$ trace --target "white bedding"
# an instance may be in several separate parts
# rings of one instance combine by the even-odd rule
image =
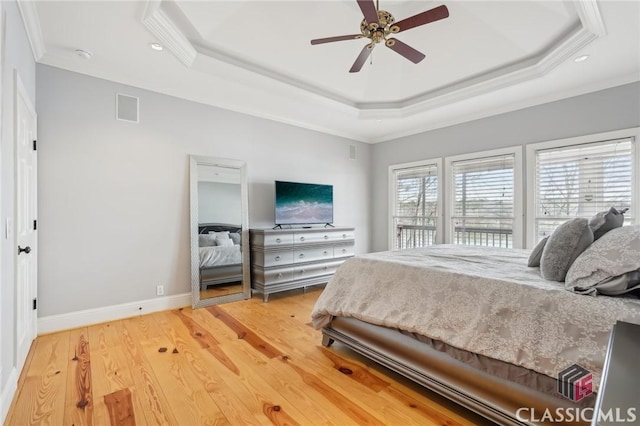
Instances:
[[[235,245],[231,246],[221,246],[199,247],[200,263],[200,268],[204,268],[218,266],[238,264],[242,263],[240,245]]]
[[[594,389],[598,387],[610,331],[617,319],[640,324],[640,299],[580,296],[565,290],[564,283],[547,281],[540,276],[539,268],[527,268],[529,251],[450,245],[436,245],[428,248],[370,254],[347,260],[337,271],[319,298],[312,313],[313,324],[317,329],[327,325],[333,316],[355,317],[367,322],[417,333],[446,343],[452,346],[524,367],[555,378],[560,371],[576,362],[594,374]]]

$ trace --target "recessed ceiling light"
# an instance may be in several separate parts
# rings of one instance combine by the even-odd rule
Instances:
[[[582,62],[588,59],[589,57],[589,55],[582,55],[575,58],[574,61],[575,62],[577,63]]]
[[[92,55],[93,54],[89,51],[81,49],[76,49],[75,52],[80,58],[87,60],[91,59]]]
[[[154,43],[150,43],[150,47],[154,50],[157,51],[161,51],[165,48],[159,43],[155,42]]]

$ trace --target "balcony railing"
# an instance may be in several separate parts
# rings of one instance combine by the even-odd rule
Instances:
[[[400,249],[422,247],[435,244],[436,232],[436,227],[429,225],[410,225],[400,224],[396,226],[397,248]]]
[[[508,248],[513,248],[512,229],[486,228],[475,228],[456,226],[452,236],[452,243],[460,244]],[[432,225],[411,225],[399,224],[396,226],[397,248],[399,249],[416,248],[435,244],[436,238],[436,227]]]

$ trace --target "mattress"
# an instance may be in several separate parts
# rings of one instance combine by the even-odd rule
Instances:
[[[205,268],[228,265],[242,264],[241,245],[234,245],[232,246],[217,246],[199,247],[200,264],[200,268]]]
[[[610,331],[617,319],[640,324],[640,300],[633,298],[593,297],[574,294],[564,289],[563,283],[544,280],[537,269],[526,267],[529,251],[452,245],[436,245],[427,248],[369,254],[348,260],[339,268],[319,298],[312,313],[313,325],[318,328],[328,325],[334,316],[351,317],[370,323],[398,329],[445,343],[451,347],[521,367],[555,379],[560,371],[573,364],[579,364],[594,374],[594,391],[598,388]]]

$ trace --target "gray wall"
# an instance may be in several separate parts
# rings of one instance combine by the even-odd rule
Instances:
[[[361,253],[369,251],[370,206],[369,197],[370,145],[249,116],[38,64],[37,77],[39,128],[39,289],[41,317],[153,298],[156,285],[164,284],[167,295],[190,292],[189,239],[189,154],[239,159],[247,162],[249,186],[249,220],[252,227],[274,226],[273,180],[308,181],[335,185],[335,223],[356,226],[356,251]],[[115,92],[140,97],[140,124],[114,120]],[[349,144],[356,145],[357,160],[349,160]]]
[[[546,104],[406,137],[378,144],[373,147],[372,160],[372,223],[374,231],[372,235],[372,248],[374,252],[388,249],[388,169],[389,165],[520,145],[537,142],[591,134],[640,126],[640,82],[626,85]]]
[[[4,64],[2,68],[2,82],[0,90],[2,101],[2,109],[0,155],[1,168],[0,177],[1,186],[0,195],[1,199],[0,208],[1,221],[0,274],[0,313],[1,317],[0,350],[2,373],[0,380],[0,389],[4,389],[9,375],[15,364],[15,317],[14,300],[15,294],[14,281],[15,243],[13,234],[6,238],[4,230],[7,217],[14,221],[14,117],[13,112],[14,90],[14,70],[17,70],[30,99],[35,106],[36,76],[35,63],[16,1],[2,1],[2,9],[6,16],[6,26],[4,36],[5,51]]]
[[[198,223],[219,223],[241,225],[242,209],[241,184],[199,181],[198,184]]]

